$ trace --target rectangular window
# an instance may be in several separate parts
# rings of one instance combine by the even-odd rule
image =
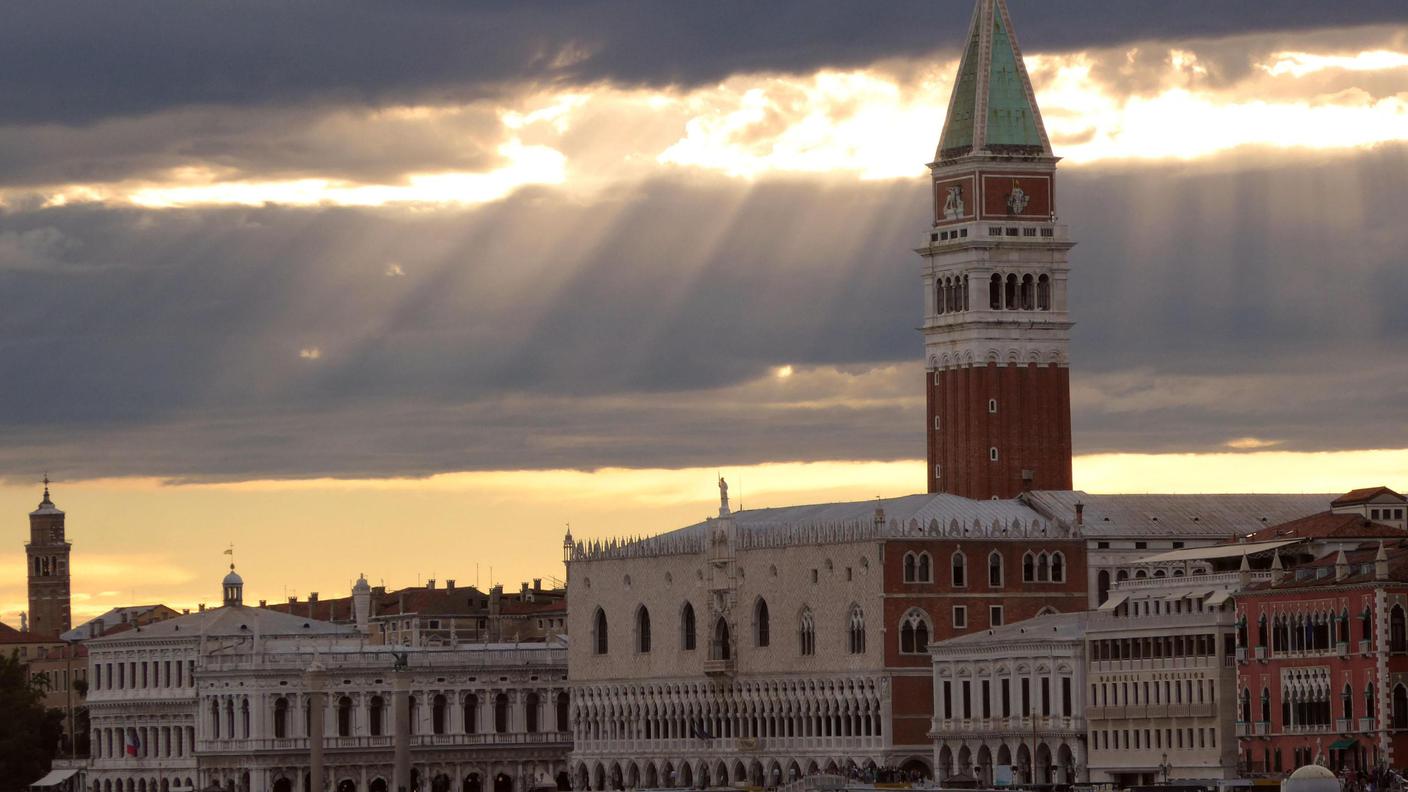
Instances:
[[[1007,677],[1000,680],[1001,710],[1001,716],[1005,718],[1011,716],[1011,698],[1010,681]]]
[[[990,625],[994,627],[1000,626],[1004,624],[1003,615],[1003,606],[990,606],[989,611]]]
[[[939,431],[941,426],[941,421],[940,416],[935,415],[934,420],[934,431]]]
[[[987,720],[992,717],[991,712],[990,681],[985,679],[981,681],[982,717]]]
[[[952,610],[952,616],[953,626],[958,629],[964,629],[967,627],[966,606],[954,606]]]
[[[1070,677],[1061,677],[1062,693],[1062,715],[1069,718],[1072,714],[1072,694],[1071,685],[1072,681]]]
[[[1031,707],[1030,694],[1030,679],[1025,677],[1021,679],[1020,689],[1022,714],[1026,716],[1034,714]]]
[[[1048,716],[1051,714],[1050,677],[1041,677],[1041,698],[1042,716]]]
[[[964,719],[971,719],[972,715],[971,700],[971,687],[970,682],[965,680],[961,683],[962,703],[962,713]]]
[[[934,475],[935,479],[941,479],[941,465],[936,464],[934,468]]]
[[[945,719],[952,719],[952,693],[950,681],[944,681],[942,685],[942,698],[943,714]]]
[[[1109,549],[1111,544],[1107,541],[1097,541],[1097,549]]]
[[[1147,549],[1147,541],[1135,541],[1135,549]]]

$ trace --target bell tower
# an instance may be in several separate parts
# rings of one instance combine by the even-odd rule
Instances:
[[[37,509],[30,513],[30,540],[25,546],[28,571],[29,630],[36,633],[57,634],[71,630],[70,597],[70,569],[69,565],[71,545],[65,538],[65,514],[55,506],[50,497],[49,478],[45,475],[43,497]]]
[[[1066,295],[1071,243],[1065,226],[1057,224],[1055,189],[1056,163],[1004,0],[978,0],[931,174],[934,211],[932,224],[920,249],[926,309],[922,327],[926,359],[928,490],[979,499],[1010,498],[1030,489],[1072,488],[1068,347],[1070,327]]]

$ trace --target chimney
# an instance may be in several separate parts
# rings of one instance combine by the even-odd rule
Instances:
[[[317,603],[319,598],[319,593],[315,591],[310,593],[308,602],[312,603]]]
[[[436,580],[432,578],[427,580],[426,587],[427,590],[434,590],[436,587]]]
[[[205,608],[205,604],[203,603],[199,603],[198,606],[198,612],[204,612]]]
[[[446,591],[454,591],[456,587],[456,583],[455,579],[446,579]]]
[[[260,599],[259,602],[259,607],[262,608],[266,607],[267,603],[265,599]]]
[[[1335,580],[1340,582],[1349,576],[1350,570],[1349,563],[1342,547],[1338,553],[1335,560]]]
[[[1082,526],[1084,523],[1084,504],[1078,501],[1075,505],[1075,521],[1077,526]]]
[[[521,585],[520,593],[525,595],[528,593],[529,587],[527,582],[522,582]]]
[[[1389,571],[1388,558],[1384,543],[1381,539],[1375,559],[1375,580],[1382,581],[1388,580],[1389,576]]]
[[[298,599],[296,595],[290,595],[288,598],[288,604],[291,606],[297,603]]]
[[[533,588],[536,592],[542,590],[542,578],[533,578]]]

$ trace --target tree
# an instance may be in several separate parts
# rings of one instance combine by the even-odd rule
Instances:
[[[56,710],[46,710],[43,701],[43,690],[40,683],[30,677],[26,665],[13,655],[0,657],[0,713],[5,713],[0,719],[0,792],[19,792],[48,772],[62,735],[62,713]]]

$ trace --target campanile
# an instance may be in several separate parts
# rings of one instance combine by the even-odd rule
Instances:
[[[1068,252],[1073,246],[1065,226],[1057,224],[1055,179],[1057,159],[1052,151],[1004,0],[978,0],[935,160],[930,164],[934,215],[921,249],[925,313],[922,329],[926,358],[928,490],[981,499],[1014,497],[1028,489],[1072,489],[1068,347],[1071,324],[1067,310]]]
[[[70,595],[70,571],[69,566],[71,547],[65,536],[65,514],[55,506],[50,497],[48,476],[45,476],[43,497],[37,509],[29,513],[31,539],[25,546],[28,571],[29,629],[35,633],[57,634],[71,630]]]

